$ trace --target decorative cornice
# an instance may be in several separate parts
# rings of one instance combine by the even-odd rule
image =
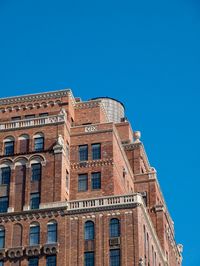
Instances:
[[[66,207],[60,208],[59,207],[55,208],[42,210],[33,210],[25,211],[18,213],[2,213],[0,216],[0,223],[15,222],[15,221],[30,220],[36,220],[49,217],[50,218],[54,217],[63,216],[66,214]]]
[[[83,168],[96,167],[100,166],[113,165],[113,159],[104,159],[106,160],[100,159],[102,160],[97,160],[87,161],[75,163],[71,163],[71,169],[78,169]]]
[[[61,90],[49,92],[40,93],[24,95],[20,96],[14,97],[1,98],[0,101],[0,105],[4,105],[20,103],[30,102],[43,100],[52,99],[63,97],[68,95],[71,97],[72,97],[72,93],[70,89],[64,89],[66,90]]]
[[[94,101],[78,102],[75,104],[75,109],[86,109],[90,108],[99,107],[101,105],[101,101],[100,100],[96,100]]]

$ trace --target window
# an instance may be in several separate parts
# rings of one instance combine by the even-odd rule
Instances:
[[[32,174],[31,179],[33,181],[40,181],[41,177],[41,165],[40,163],[36,163],[31,165],[32,170]]]
[[[110,235],[111,239],[113,237],[119,237],[120,235],[120,224],[118,219],[116,218],[114,218],[110,220]]]
[[[47,256],[46,259],[46,266],[56,266],[56,256],[54,255],[52,256]]]
[[[88,159],[88,145],[83,145],[79,146],[79,161],[87,161]]]
[[[44,148],[44,137],[37,137],[39,138],[35,138],[34,141],[34,150],[37,151],[42,151]]]
[[[0,249],[3,248],[4,248],[5,244],[5,230],[3,226],[0,226]]]
[[[55,222],[49,222],[47,225],[47,232],[48,230],[47,235],[47,242],[50,243],[56,243],[57,241],[57,223]]]
[[[38,262],[39,260],[36,256],[35,258],[31,258],[27,261],[29,262],[28,265],[29,266],[38,266]]]
[[[84,234],[84,239],[87,240],[94,240],[94,225],[93,221],[87,221],[86,223],[85,221]]]
[[[101,159],[101,144],[92,144],[92,159],[94,160]]]
[[[66,172],[66,189],[68,192],[69,188],[69,174],[67,170]]]
[[[88,190],[88,175],[86,174],[79,174],[78,179],[78,191],[84,191]]]
[[[4,154],[7,155],[13,155],[14,153],[14,141],[8,141],[4,143]]]
[[[35,115],[33,114],[31,115],[25,115],[25,119],[31,119],[35,118]]]
[[[84,255],[84,266],[94,266],[94,252],[85,252]]]
[[[97,173],[92,173],[91,182],[92,180],[91,185],[92,183],[92,189],[101,189],[101,173],[99,172],[95,172]]]
[[[14,116],[16,117],[11,117],[11,120],[14,121],[21,120],[21,116]]]
[[[114,250],[110,250],[110,266],[120,266],[120,249],[112,249]]]
[[[5,197],[0,197],[0,213],[2,213],[7,212],[8,206],[8,197],[7,196]]]
[[[41,113],[40,112],[39,117],[45,117],[49,115],[48,113]]]
[[[40,226],[37,224],[33,224],[31,225],[30,225],[29,240],[30,246],[33,245],[38,245],[40,240]]]
[[[40,199],[40,194],[38,193],[31,193],[30,206],[31,209],[39,209]]]
[[[10,181],[11,170],[10,167],[4,167],[0,169],[1,173],[0,171],[0,185],[9,185]]]

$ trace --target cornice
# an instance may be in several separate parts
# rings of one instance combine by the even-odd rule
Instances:
[[[106,160],[100,159],[102,160],[94,160],[81,162],[75,163],[71,163],[71,169],[87,168],[92,167],[104,166],[109,165],[113,165],[113,159],[104,159]]]
[[[5,105],[12,104],[30,102],[50,99],[61,98],[59,97],[69,96],[73,99],[74,99],[72,93],[70,89],[64,89],[66,90],[61,90],[49,92],[40,93],[24,95],[15,97],[11,97],[1,98],[0,101],[0,106]]]

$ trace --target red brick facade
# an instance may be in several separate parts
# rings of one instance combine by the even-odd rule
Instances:
[[[116,117],[115,121],[110,118],[116,114],[110,114],[101,98],[83,102],[79,98],[75,99],[70,89],[59,91],[0,99],[0,265],[7,266],[50,265],[64,266],[89,265],[102,266],[117,265],[136,266],[140,265],[153,266],[178,266],[182,263],[181,245],[177,245],[174,239],[174,227],[157,180],[155,169],[150,166],[139,132],[133,132],[130,123],[123,117]],[[114,106],[120,106],[120,103],[112,99],[108,100]],[[112,106],[110,112],[117,112]],[[90,225],[90,229],[85,227]]]

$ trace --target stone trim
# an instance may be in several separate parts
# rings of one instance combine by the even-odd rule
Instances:
[[[113,165],[113,159],[104,159],[106,160],[101,159],[99,160],[94,160],[81,162],[75,163],[71,163],[71,169],[78,169],[83,168],[96,167],[100,166]]]
[[[70,95],[71,98],[73,94],[70,89],[64,89],[66,90],[61,90],[49,92],[40,93],[23,95],[22,96],[12,97],[1,98],[0,101],[0,105],[5,105],[19,103],[31,102],[41,100],[54,99],[59,98]]]

